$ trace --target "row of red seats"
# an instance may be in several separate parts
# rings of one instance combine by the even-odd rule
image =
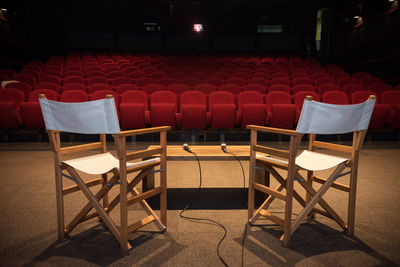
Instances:
[[[251,83],[242,85],[231,83],[222,83],[218,85],[212,83],[208,80],[211,83],[203,83],[192,85],[181,83],[174,83],[167,85],[162,84],[150,79],[144,79],[143,83],[133,84],[126,83],[111,85],[107,83],[97,83],[89,85],[85,85],[80,83],[69,83],[62,86],[49,82],[44,82],[40,83],[36,86],[36,90],[47,89],[52,90],[59,94],[65,91],[72,90],[83,90],[90,94],[100,90],[115,90],[120,96],[124,91],[135,90],[141,90],[149,94],[151,94],[156,91],[164,91],[162,90],[172,91],[179,95],[183,92],[192,90],[201,91],[207,94],[216,91],[229,91],[236,95],[243,91],[257,91],[264,95],[269,92],[276,91],[283,91],[293,95],[301,91],[314,91],[321,95],[328,91],[343,91],[349,96],[356,91],[367,90],[373,91],[376,95],[380,95],[383,91],[390,91],[393,89],[389,84],[379,83],[372,84],[367,88],[360,84],[345,84],[342,88],[336,84],[322,84],[317,87],[309,84],[299,84],[292,87],[284,84],[278,84],[266,86],[254,79]],[[32,89],[25,83],[14,82],[6,84],[4,88],[24,90],[26,100]]]
[[[38,94],[45,94],[48,99],[66,102],[80,102],[104,98],[107,95],[113,95],[119,112],[121,127],[126,129],[166,125],[188,129],[197,128],[225,128],[244,127],[249,124],[264,125],[281,128],[294,128],[299,116],[305,96],[310,95],[317,101],[336,104],[353,104],[365,101],[374,92],[368,91],[354,92],[350,99],[343,91],[334,91],[326,92],[322,96],[312,91],[301,91],[292,96],[286,92],[274,91],[264,96],[256,91],[248,91],[240,92],[237,96],[227,91],[216,91],[209,94],[199,91],[186,91],[179,96],[170,91],[158,91],[151,94],[150,99],[145,92],[138,90],[127,91],[119,97],[114,91],[98,91],[90,95],[80,90],[71,90],[63,92],[60,96],[52,90],[36,90],[31,92],[28,101],[24,101],[23,93],[19,90],[3,89],[0,93],[0,98],[8,101],[0,101],[0,128],[16,128],[21,125],[26,128],[43,128],[44,124],[38,101]],[[389,91],[384,93],[379,97],[372,116],[370,128],[400,128],[400,91]]]

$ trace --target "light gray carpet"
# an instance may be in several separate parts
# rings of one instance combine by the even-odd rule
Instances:
[[[55,196],[52,153],[45,150],[48,144],[31,146],[32,151],[25,151],[17,144],[15,150],[10,146],[0,151],[1,186],[0,191],[0,266],[7,266],[141,266],[222,266],[216,252],[217,245],[223,234],[223,229],[210,223],[191,222],[180,218],[179,212],[194,194],[182,194],[172,191],[168,214],[168,228],[166,233],[158,233],[156,227],[151,225],[129,236],[133,247],[128,256],[120,256],[119,245],[97,220],[93,219],[78,226],[65,242],[57,242]],[[400,142],[380,143],[366,143],[360,155],[359,182],[356,215],[356,236],[351,238],[343,234],[333,221],[317,216],[315,221],[303,224],[294,235],[291,248],[282,247],[278,239],[281,233],[270,221],[258,220],[257,225],[248,229],[244,247],[244,266],[395,266],[400,264],[400,178],[398,170],[400,162]],[[213,195],[201,191],[200,201],[207,199],[207,205],[194,204],[195,209],[185,212],[187,216],[213,219],[226,227],[227,235],[221,246],[221,254],[229,266],[240,266],[242,257],[242,243],[247,213],[238,194],[223,190],[223,188],[235,188],[238,192],[243,186],[243,178],[239,164],[234,161],[205,161],[201,163],[203,173],[203,187],[218,188],[220,196],[213,202]],[[169,161],[168,166],[168,184],[170,188],[196,188],[200,184],[196,161]],[[336,207],[341,216],[346,213],[346,195],[331,189],[325,198]],[[74,210],[86,202],[79,192],[66,198],[66,218],[71,218]],[[143,212],[134,205],[130,210],[130,217],[134,217]],[[272,207],[277,213],[281,212],[283,205],[277,201]],[[220,203],[224,197],[233,204],[229,209]],[[247,188],[248,161],[244,162]],[[113,216],[118,222],[118,212],[113,212]],[[300,209],[296,206],[294,210],[295,215]]]

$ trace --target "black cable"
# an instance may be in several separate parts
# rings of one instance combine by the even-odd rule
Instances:
[[[236,158],[235,159],[239,162],[242,172],[243,180],[243,188],[242,201],[245,208],[247,208],[247,202],[245,194],[246,193],[245,188],[246,190],[246,182],[244,169],[242,164],[240,160],[235,153],[227,151],[225,152],[232,155]]]
[[[247,209],[247,202],[245,194],[245,183],[246,185],[245,178],[245,174],[243,166],[240,160],[235,153],[228,151],[227,152],[227,147],[225,143],[224,143],[220,145],[223,152],[233,155],[237,161],[238,161],[242,171],[243,181],[243,187],[242,202],[245,208],[246,207]],[[242,252],[241,259],[241,266],[244,266],[244,249],[245,241],[247,233],[247,227],[248,223],[246,223],[245,226],[244,234],[241,245],[242,247],[242,249],[241,254]]]
[[[226,229],[222,224],[215,221],[211,219],[205,218],[200,218],[185,216],[182,214],[190,208],[193,202],[193,201],[197,199],[201,189],[202,183],[202,174],[200,162],[196,153],[190,150],[191,149],[185,143],[183,147],[185,149],[184,150],[190,153],[194,154],[198,164],[200,177],[200,181],[199,186],[195,195],[194,196],[180,213],[180,217],[187,220],[202,221],[206,221],[211,222],[220,227],[224,230],[224,234],[222,238],[220,240],[217,246],[217,254],[220,260],[225,266],[229,266],[225,261],[221,255],[219,250],[221,245],[227,234],[227,230]]]

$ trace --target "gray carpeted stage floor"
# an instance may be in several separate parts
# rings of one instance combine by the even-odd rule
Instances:
[[[200,182],[196,161],[168,161],[169,202],[168,207],[168,230],[164,233],[158,233],[156,227],[151,225],[129,236],[133,248],[127,257],[120,256],[119,245],[96,218],[78,226],[64,242],[57,242],[55,192],[53,173],[53,157],[46,143],[26,144],[4,144],[0,145],[0,164],[1,176],[0,199],[0,266],[150,266],[222,266],[217,255],[217,245],[224,233],[223,229],[209,222],[195,222],[182,219],[178,214],[192,197]],[[229,266],[241,266],[242,257],[246,266],[400,266],[400,176],[398,171],[400,164],[400,142],[366,142],[360,156],[360,161],[356,216],[356,237],[347,237],[334,222],[317,215],[314,221],[302,224],[293,237],[291,248],[282,247],[277,237],[281,236],[278,228],[267,220],[258,220],[257,225],[248,228],[242,254],[242,243],[247,215],[243,200],[243,177],[238,161],[201,161],[204,189],[193,205],[193,209],[186,212],[186,216],[213,219],[227,228],[227,235],[221,246],[220,253]],[[325,199],[338,209],[339,214],[345,215],[347,195],[331,189]],[[80,194],[66,196],[66,211],[68,219],[72,216],[74,210],[86,202]],[[130,210],[130,218],[144,213],[134,205]],[[278,213],[282,211],[283,203],[277,202],[272,207]],[[244,161],[246,188],[248,179],[248,162]],[[111,214],[118,222],[118,211]],[[294,210],[295,215],[300,209],[296,206]],[[342,178],[345,184],[348,178]]]

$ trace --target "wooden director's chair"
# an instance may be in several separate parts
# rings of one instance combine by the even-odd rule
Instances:
[[[292,235],[307,216],[317,213],[321,214],[336,221],[343,230],[349,234],[354,234],[356,192],[359,154],[369,123],[375,102],[375,96],[371,96],[366,102],[355,105],[335,105],[312,101],[310,96],[305,99],[298,125],[296,130],[282,129],[250,125],[246,128],[251,129],[250,165],[248,205],[248,218],[250,223],[254,223],[260,215],[283,227],[283,233],[280,239],[284,246],[288,246]],[[324,193],[331,187],[349,193],[347,224],[323,198]],[[289,150],[283,150],[257,145],[257,132],[267,132],[290,136]],[[353,132],[352,146],[335,144],[316,140],[316,134],[341,134]],[[267,210],[274,199],[279,199],[285,201],[285,209],[284,218],[278,216]],[[259,183],[255,181],[256,171],[257,175],[264,172],[267,176],[271,175],[279,182],[279,186],[275,188]],[[261,206],[255,211],[254,204],[255,189],[269,195]],[[298,154],[300,144],[303,134],[309,134],[309,144],[308,149]],[[304,208],[292,222],[292,212],[293,198]],[[313,171],[335,168],[328,178],[317,177]],[[298,181],[307,193],[304,199],[294,188],[294,181]],[[350,181],[349,185],[337,183],[335,179],[350,174]],[[343,157],[334,156],[326,154],[327,150],[343,153]],[[278,173],[277,169],[285,170],[288,176],[284,177]],[[313,182],[322,184],[317,191],[313,187]],[[306,177],[302,176],[299,171],[306,170]],[[316,204],[320,205],[323,209],[315,208]],[[315,149],[324,149],[316,152]],[[281,191],[285,189],[285,194]]]
[[[166,229],[167,219],[167,202],[166,177],[167,173],[166,150],[166,132],[171,128],[168,126],[125,131],[120,131],[117,113],[114,100],[111,96],[101,100],[78,103],[66,103],[47,100],[43,94],[39,99],[46,127],[54,154],[57,207],[58,236],[61,241],[68,234],[80,223],[98,216],[105,224],[120,244],[122,254],[126,255],[131,247],[128,241],[128,233],[134,231],[148,223],[155,222],[162,232]],[[64,196],[81,190],[89,201],[77,214],[66,227],[64,223]],[[126,137],[152,133],[160,133],[160,145],[154,148],[127,153],[126,142]],[[94,134],[100,134],[100,142],[65,147],[61,147],[60,136],[61,131],[71,133]],[[154,172],[160,172],[160,186],[141,193],[134,187],[148,175],[153,175]],[[148,216],[128,226],[128,204],[139,203],[148,212]],[[145,200],[160,193],[160,218],[156,214]],[[94,155],[67,160],[63,160],[64,155],[97,149],[101,152]],[[116,145],[118,159],[107,151],[106,144],[106,134],[112,134]],[[120,226],[116,225],[109,213],[120,203]],[[88,174],[101,175],[101,177],[90,181],[84,181],[77,170]],[[109,202],[108,193],[113,186],[119,184],[119,194]],[[71,179],[76,185],[68,187],[63,186],[63,177]],[[100,191],[93,193],[89,187],[101,185]],[[134,178],[128,179],[127,174],[139,172]],[[109,172],[113,176],[108,178]],[[128,192],[132,195],[128,199]],[[94,208],[94,212],[89,213]],[[140,161],[131,162],[139,159]]]

